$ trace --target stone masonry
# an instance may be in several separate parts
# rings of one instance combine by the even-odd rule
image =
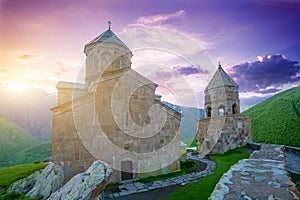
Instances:
[[[205,103],[204,107],[205,111],[205,119],[197,121],[197,128],[196,139],[199,153],[205,155],[211,152],[216,153],[223,153],[230,149],[245,145],[252,141],[251,124],[250,116],[242,115],[240,113],[240,104],[238,92],[238,86],[223,69],[219,64],[219,67],[210,81],[205,90]]]
[[[86,69],[85,84],[62,82],[57,83],[58,95],[58,106],[53,108],[52,161],[60,165],[63,169],[67,180],[76,174],[84,171],[96,160],[102,160],[111,166],[114,170],[110,180],[112,182],[172,172],[179,170],[179,158],[181,154],[180,145],[180,126],[181,114],[163,104],[160,100],[161,96],[154,94],[157,85],[140,74],[131,69],[131,60],[132,54],[130,49],[109,29],[87,44],[84,49],[86,57]]]
[[[241,160],[236,164],[227,172],[223,176],[215,188],[209,199],[214,200],[224,199],[225,200],[237,199],[254,200],[258,199],[279,200],[290,200],[299,199],[299,192],[294,184],[288,175],[285,159],[285,151],[284,146],[261,144],[261,149],[253,152],[250,156],[250,158]]]

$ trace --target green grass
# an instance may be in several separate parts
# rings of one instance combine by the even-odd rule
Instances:
[[[27,197],[23,194],[14,192],[8,193],[7,193],[3,192],[5,193],[0,193],[0,200],[38,200],[38,198],[32,199],[28,197]]]
[[[156,181],[160,180],[164,180],[166,179],[175,177],[186,174],[195,170],[200,167],[199,163],[191,160],[186,159],[188,160],[181,162],[180,161],[180,165],[181,171],[165,174],[160,175],[156,176],[152,176],[144,178],[139,179],[138,181],[144,183]]]
[[[12,163],[12,161],[14,154],[27,148],[38,144],[38,142],[28,131],[14,123],[0,116],[0,167],[12,165],[14,165],[17,163]]]
[[[44,163],[39,163],[35,164],[31,164],[15,166],[0,168],[0,187],[6,189],[14,182],[20,179],[27,177],[31,174],[38,170],[45,168],[46,164]]]
[[[300,128],[300,86],[296,87],[280,93],[272,97],[261,103],[260,103],[245,111],[243,114],[250,115],[252,123],[252,129],[253,141],[257,142],[270,143],[281,144],[291,146],[295,146],[300,147],[300,136],[299,132]]]
[[[203,178],[198,181],[198,182],[190,184],[185,187],[181,188],[175,192],[165,199],[171,200],[192,199],[203,200],[207,200],[212,192],[215,186],[224,173],[228,171],[231,166],[235,164],[238,160],[242,159],[247,158],[250,156],[247,152],[247,148],[245,147],[240,147],[229,151],[224,154],[216,155],[211,155],[211,159],[215,161],[217,165],[214,173]]]
[[[51,142],[52,141],[48,142],[41,143],[25,149],[25,150],[20,151],[14,155],[14,158],[12,159],[12,163],[17,164],[24,164],[33,163],[37,161],[39,161],[41,162],[51,157],[52,146]]]
[[[144,183],[152,182],[166,179],[175,177],[186,174],[195,170],[198,168],[199,168],[200,164],[191,160],[185,160],[187,161],[180,162],[181,167],[181,171],[179,171],[171,173],[155,176],[152,176],[144,178],[138,179],[139,182]],[[116,183],[114,184],[110,184],[104,189],[107,191],[109,190],[117,192],[118,190],[118,186],[122,183]]]

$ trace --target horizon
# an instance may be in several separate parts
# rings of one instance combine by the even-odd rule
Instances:
[[[5,0],[0,3],[1,36],[0,83],[12,85],[17,90],[29,86],[40,88],[50,93],[55,93],[57,81],[84,82],[84,63],[85,57],[83,51],[84,45],[108,29],[108,21],[112,22],[111,29],[133,52],[132,68],[159,85],[156,92],[162,95],[162,100],[178,105],[199,108],[203,107],[204,88],[216,70],[219,61],[226,72],[240,85],[241,110],[248,108],[278,93],[300,84],[300,37],[300,28],[298,24],[300,17],[300,2],[285,2],[281,1],[255,2],[250,1],[240,2],[231,1],[227,2],[217,1],[213,2],[205,1],[200,2],[192,0],[188,3],[165,1],[157,7],[157,1],[143,2],[126,0],[121,2],[113,1],[54,1],[41,3],[35,0],[30,0],[19,2],[15,0],[9,1]],[[138,5],[132,9],[131,3]]]

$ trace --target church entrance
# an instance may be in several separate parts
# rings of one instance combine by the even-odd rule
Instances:
[[[125,180],[133,179],[133,175],[132,171],[133,169],[132,165],[132,161],[128,161],[128,160],[126,161],[122,161],[121,164],[121,179],[122,181]]]

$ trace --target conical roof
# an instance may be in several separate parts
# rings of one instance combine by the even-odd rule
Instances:
[[[217,70],[210,81],[205,89],[205,90],[209,90],[221,87],[227,87],[225,86],[234,87],[240,87],[234,81],[223,69],[219,64],[219,66]]]
[[[111,43],[115,43],[128,49],[129,51],[129,48],[112,32],[110,28],[95,38],[85,45],[86,46],[87,46],[94,43],[98,42],[102,43],[100,42]]]

